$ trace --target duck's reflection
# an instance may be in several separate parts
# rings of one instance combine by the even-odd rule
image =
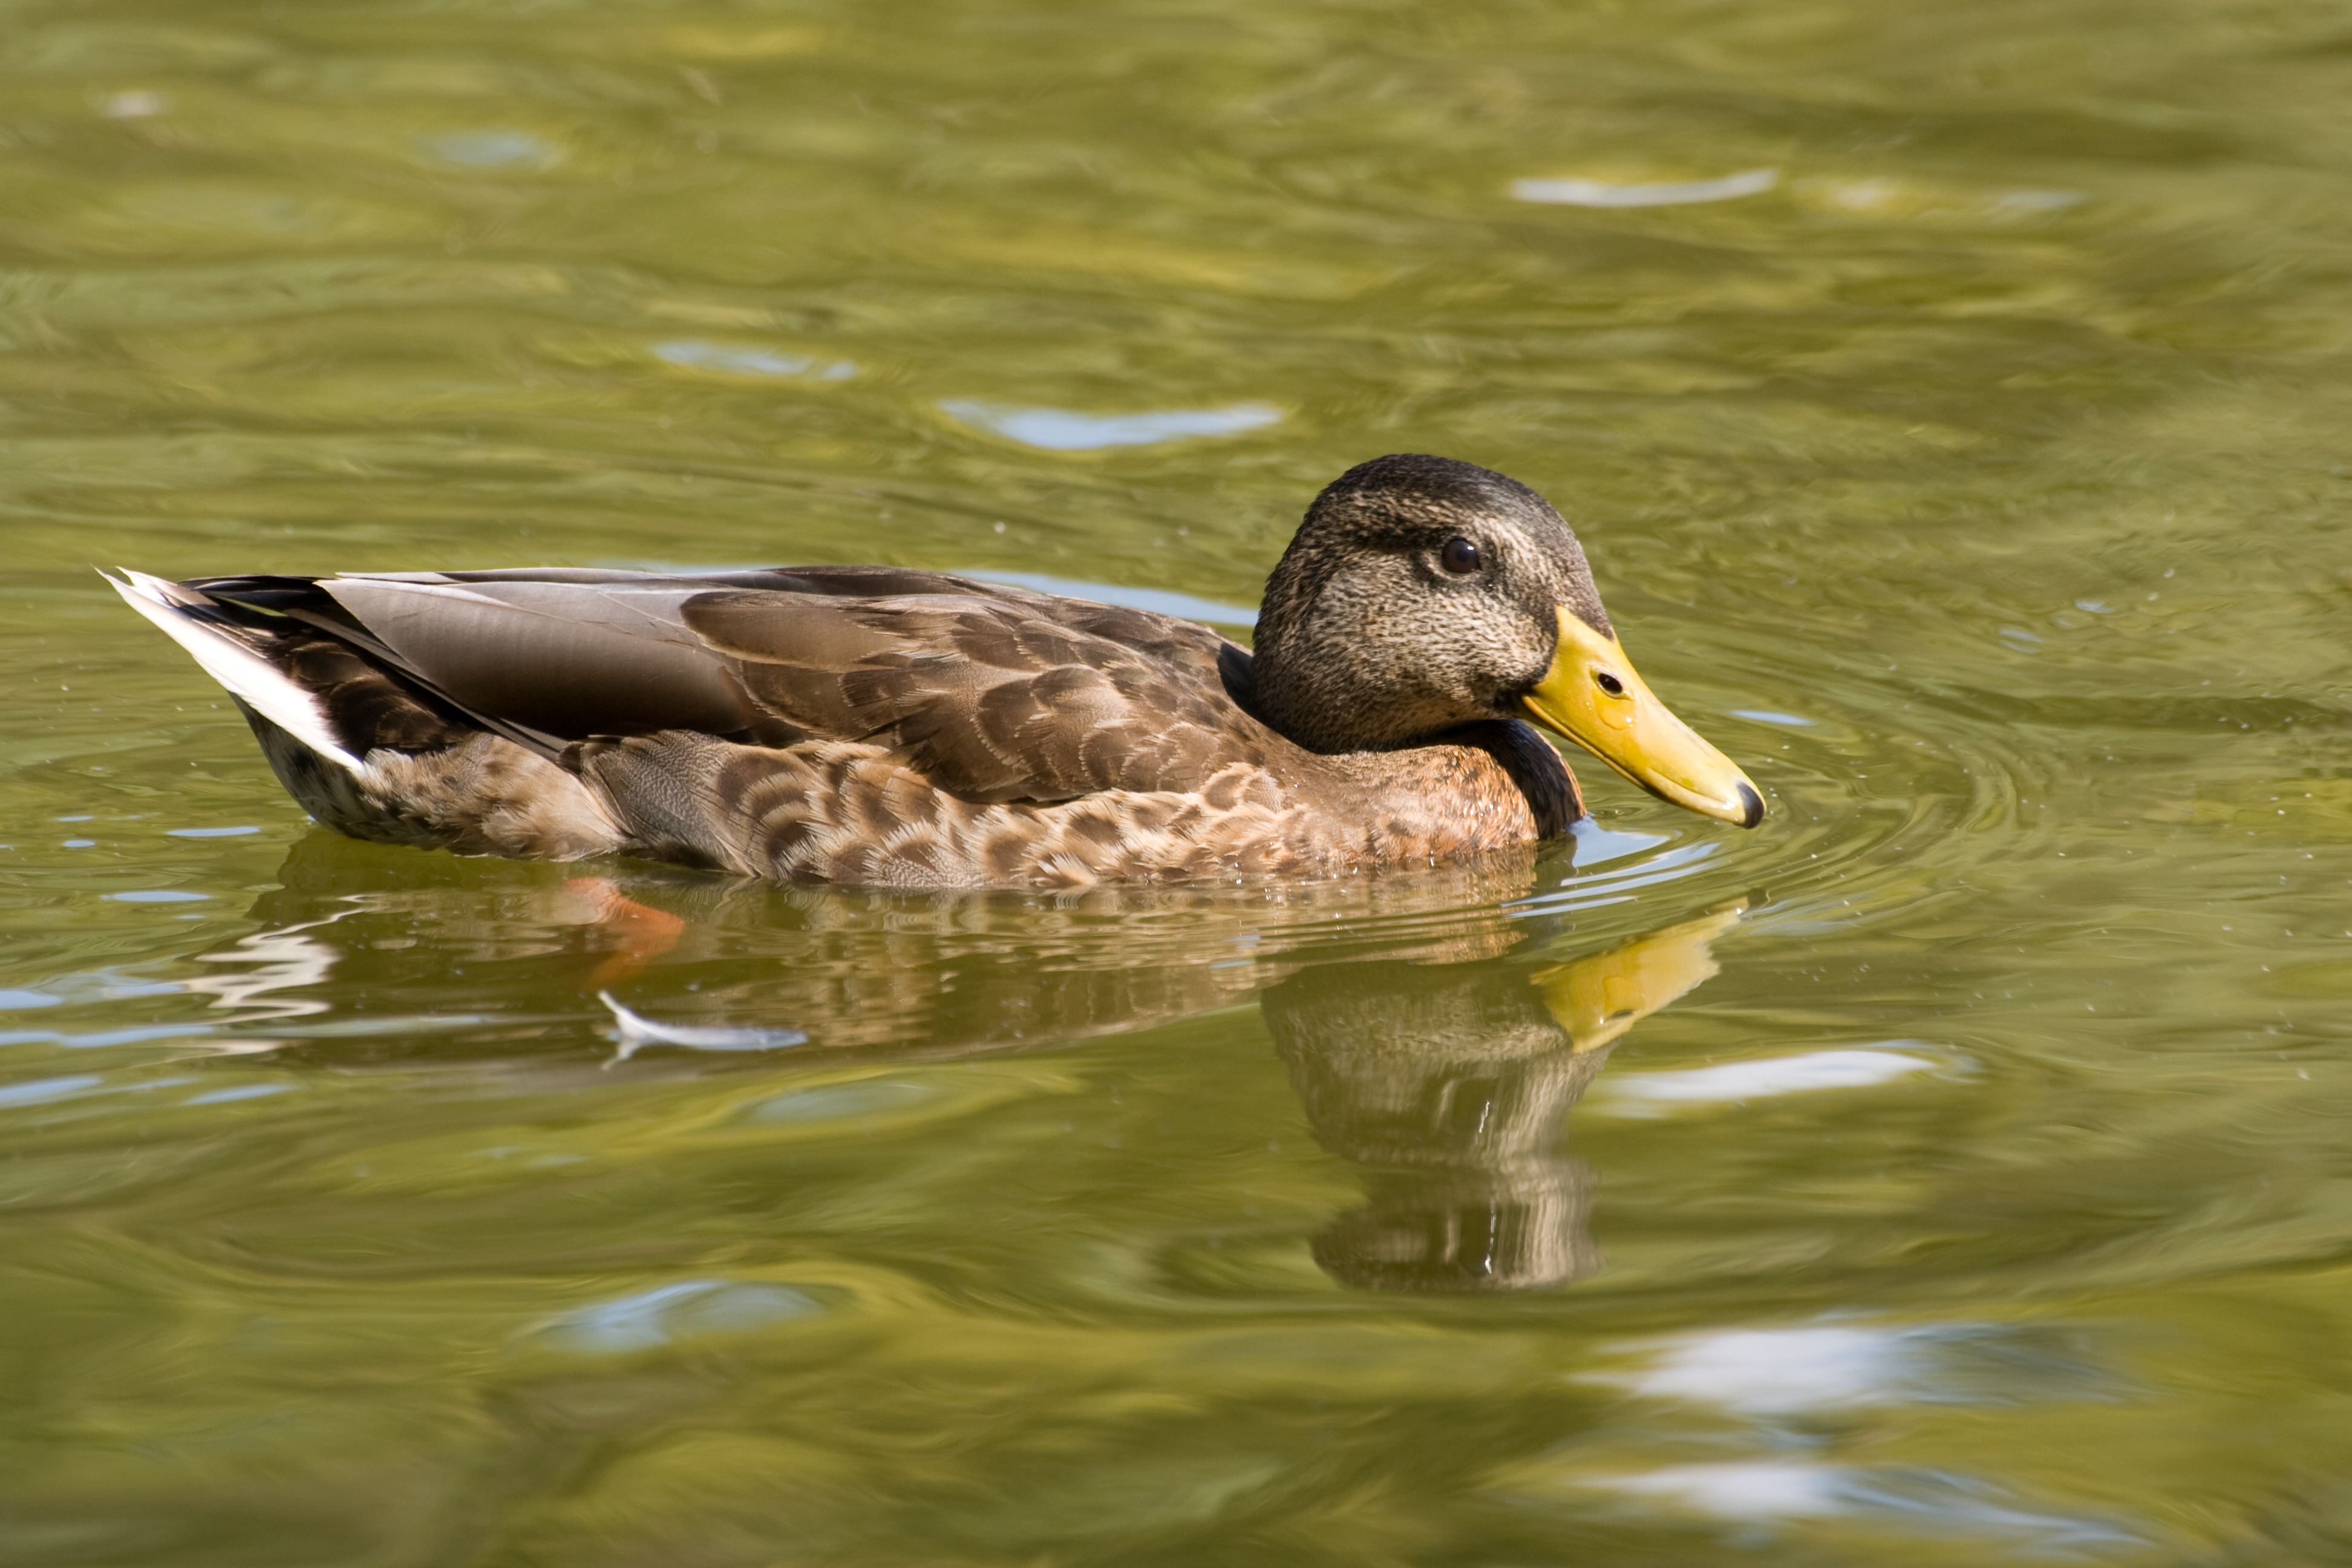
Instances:
[[[742,886],[662,872],[599,877],[359,845],[321,832],[300,841],[255,911],[267,928],[203,957],[217,968],[192,984],[283,1051],[339,1063],[488,1051],[511,1059],[541,1042],[576,1044],[589,993],[617,984],[647,1010],[686,1024],[788,1026],[809,1042],[770,1060],[774,1070],[1035,1048],[1168,1023],[1256,996],[1316,1139],[1361,1169],[1366,1201],[1322,1227],[1313,1256],[1343,1284],[1376,1290],[1484,1292],[1538,1289],[1576,1279],[1598,1262],[1587,1231],[1591,1173],[1560,1150],[1564,1120],[1624,1030],[1717,973],[1708,943],[1740,917],[1728,907],[1562,962],[1574,939],[1556,921],[1506,910],[1567,864],[1510,855],[1465,868],[1306,888],[1101,889],[1083,895],[909,894]],[[710,1061],[656,1048],[614,1068],[633,1073],[707,1070]],[[495,1027],[453,1032],[400,1026],[453,1013]]]
[[[1100,889],[1080,894],[934,893],[751,885],[646,867],[584,874],[560,867],[434,855],[362,844],[320,830],[298,841],[252,914],[268,928],[203,957],[215,973],[194,984],[259,1020],[329,1007],[346,1019],[482,1011],[576,1020],[604,988],[680,1022],[790,1026],[812,1037],[793,1060],[936,1057],[1043,1047],[1141,1029],[1244,1001],[1301,965],[1372,956],[1440,965],[1496,956],[1526,943],[1542,922],[1506,918],[1502,906],[1527,894],[1539,876],[1533,852],[1493,856],[1476,864],[1338,884]],[[363,1049],[383,1056],[464,1053],[467,1041],[383,1032]],[[348,1063],[364,1048],[345,1037],[313,1046],[295,1028],[286,1048]],[[309,962],[248,970],[293,944]]]
[[[1319,1143],[1363,1168],[1367,1202],[1328,1224],[1313,1243],[1316,1260],[1337,1279],[1363,1289],[1434,1292],[1513,1291],[1559,1284],[1586,1274],[1599,1261],[1586,1228],[1593,1178],[1583,1162],[1559,1152],[1563,1121],[1626,1028],[1717,973],[1708,942],[1739,918],[1726,909],[1577,959],[1530,972],[1524,964],[1487,962],[1441,969],[1397,963],[1325,965],[1304,970],[1266,992],[1261,1006]]]

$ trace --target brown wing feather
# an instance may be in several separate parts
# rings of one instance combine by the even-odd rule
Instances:
[[[1234,763],[1263,764],[1268,735],[1227,694],[1219,669],[1227,645],[1207,629],[1133,610],[1107,614],[1036,595],[1034,603],[941,595],[862,600],[743,591],[700,595],[684,605],[682,618],[729,666],[747,694],[778,721],[821,738],[886,746],[950,793],[971,802],[1060,801],[1107,789],[1189,789]]]

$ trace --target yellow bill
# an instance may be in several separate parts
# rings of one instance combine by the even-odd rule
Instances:
[[[1560,607],[1559,645],[1549,671],[1524,700],[1531,719],[1581,745],[1628,779],[1663,799],[1699,814],[1753,828],[1764,816],[1763,797],[1738,766],[1675,716],[1635,673],[1617,641],[1597,631],[1566,607]]]

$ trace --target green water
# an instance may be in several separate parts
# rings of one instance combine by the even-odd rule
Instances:
[[[16,4],[0,28],[0,1562],[48,1566],[1372,1564],[2352,1563],[2352,12],[2294,3],[1085,3]],[[489,863],[343,842],[304,823],[217,690],[91,574],[883,560],[1247,605],[1313,489],[1353,461],[1394,449],[1465,457],[1535,484],[1579,525],[1627,645],[1676,710],[1748,768],[1774,815],[1744,836],[1584,770],[1599,823],[1527,860],[1348,889],[929,899],[736,887],[652,867]],[[598,989],[661,1024],[805,1033],[789,1048],[625,1048]]]

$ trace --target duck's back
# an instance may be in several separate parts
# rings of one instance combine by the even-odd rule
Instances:
[[[866,566],[678,575],[579,570],[209,578],[175,584],[133,574],[124,596],[196,655],[240,700],[281,780],[321,821],[357,837],[535,858],[628,851],[769,878],[899,885],[1081,884],[1100,880],[1295,871],[1334,852],[1294,787],[1317,764],[1247,712],[1248,656],[1206,628],[1166,616],[930,574]]]

